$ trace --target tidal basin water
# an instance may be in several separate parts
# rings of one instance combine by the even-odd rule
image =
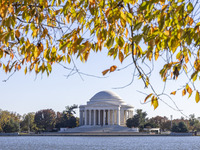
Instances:
[[[15,136],[11,137],[0,137],[0,150],[200,150],[200,137],[195,137],[187,136],[181,137],[173,136],[175,137],[169,136],[135,136],[129,137],[119,136],[113,137],[105,136],[101,137],[85,136],[76,136],[78,137],[70,136]]]

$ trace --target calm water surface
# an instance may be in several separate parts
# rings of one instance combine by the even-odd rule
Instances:
[[[87,137],[81,136],[77,137],[53,136],[46,136],[42,137],[38,136],[34,137],[35,136],[25,137],[19,137],[0,137],[0,150],[150,150],[163,150],[161,149],[168,150],[200,150],[200,137],[176,137],[162,136],[164,137],[159,136],[153,137],[155,136],[129,137],[92,137]]]

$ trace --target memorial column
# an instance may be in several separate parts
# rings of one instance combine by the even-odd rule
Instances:
[[[91,125],[91,110],[89,110],[89,125]]]
[[[87,125],[87,110],[86,108],[84,113],[85,117],[85,125]]]
[[[115,110],[113,108],[113,122],[112,122],[114,126],[115,122]]]
[[[94,111],[94,122],[93,124],[95,127],[96,123],[96,110],[92,110]]]
[[[110,125],[110,110],[108,108],[108,125]]]

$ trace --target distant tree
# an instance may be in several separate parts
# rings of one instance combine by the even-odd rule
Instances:
[[[21,116],[19,114],[7,111],[0,110],[0,132],[15,132],[19,130],[19,126],[20,118]]]
[[[144,124],[144,128],[157,128],[158,126],[156,123],[148,121],[149,122],[147,122]]]
[[[179,129],[177,124],[175,123],[174,123],[171,130],[173,132],[179,132]]]
[[[132,128],[134,125],[133,126],[133,122],[132,118],[130,118],[126,120],[126,125],[128,128]]]
[[[35,113],[29,113],[24,115],[22,120],[20,124],[21,126],[21,131],[32,132],[36,131],[37,129],[36,125],[34,121],[35,115]]]
[[[138,127],[142,129],[143,129],[146,122],[146,118],[147,114],[146,112],[142,112],[142,109],[138,109],[137,108],[136,113],[132,118],[128,119],[126,123],[127,127],[129,126],[130,127]]]
[[[74,115],[76,112],[75,113],[74,109],[78,108],[78,105],[77,105],[73,104],[75,105],[69,106],[64,107],[67,108],[62,112],[64,113],[57,112],[56,124],[56,128],[73,128],[79,125],[79,122],[78,117],[77,119]]]
[[[171,121],[169,120],[165,121],[167,122],[163,122],[160,128],[162,131],[170,131],[171,129]]]
[[[74,115],[75,114],[76,114],[75,110],[73,110],[78,108],[78,105],[74,104],[75,105],[69,106],[64,107],[66,108],[64,112],[66,112],[66,113],[69,117]]]
[[[196,119],[194,114],[191,114],[189,117],[189,124],[191,128],[192,131],[194,131],[198,129],[199,131],[198,127],[199,129],[199,124],[200,124],[199,120]]]
[[[175,122],[172,127],[172,132],[188,132],[188,129],[184,122],[180,122],[179,121],[178,126]]]
[[[41,110],[37,112],[36,112],[35,116],[34,121],[39,130],[50,131],[55,127],[56,120],[56,116],[55,112],[51,109],[43,109],[45,110]]]
[[[3,128],[3,131],[6,133],[19,132],[19,122],[14,120],[12,117],[8,122],[6,122]]]

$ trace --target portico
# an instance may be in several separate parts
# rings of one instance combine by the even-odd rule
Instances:
[[[87,105],[81,105],[79,115],[80,113],[80,125],[90,125],[94,126],[99,125],[99,126],[112,125],[118,125],[125,126],[126,124],[126,120],[131,117],[133,116],[133,107],[129,105],[128,105],[116,94],[112,92],[108,91],[101,91],[93,96],[87,103]]]

